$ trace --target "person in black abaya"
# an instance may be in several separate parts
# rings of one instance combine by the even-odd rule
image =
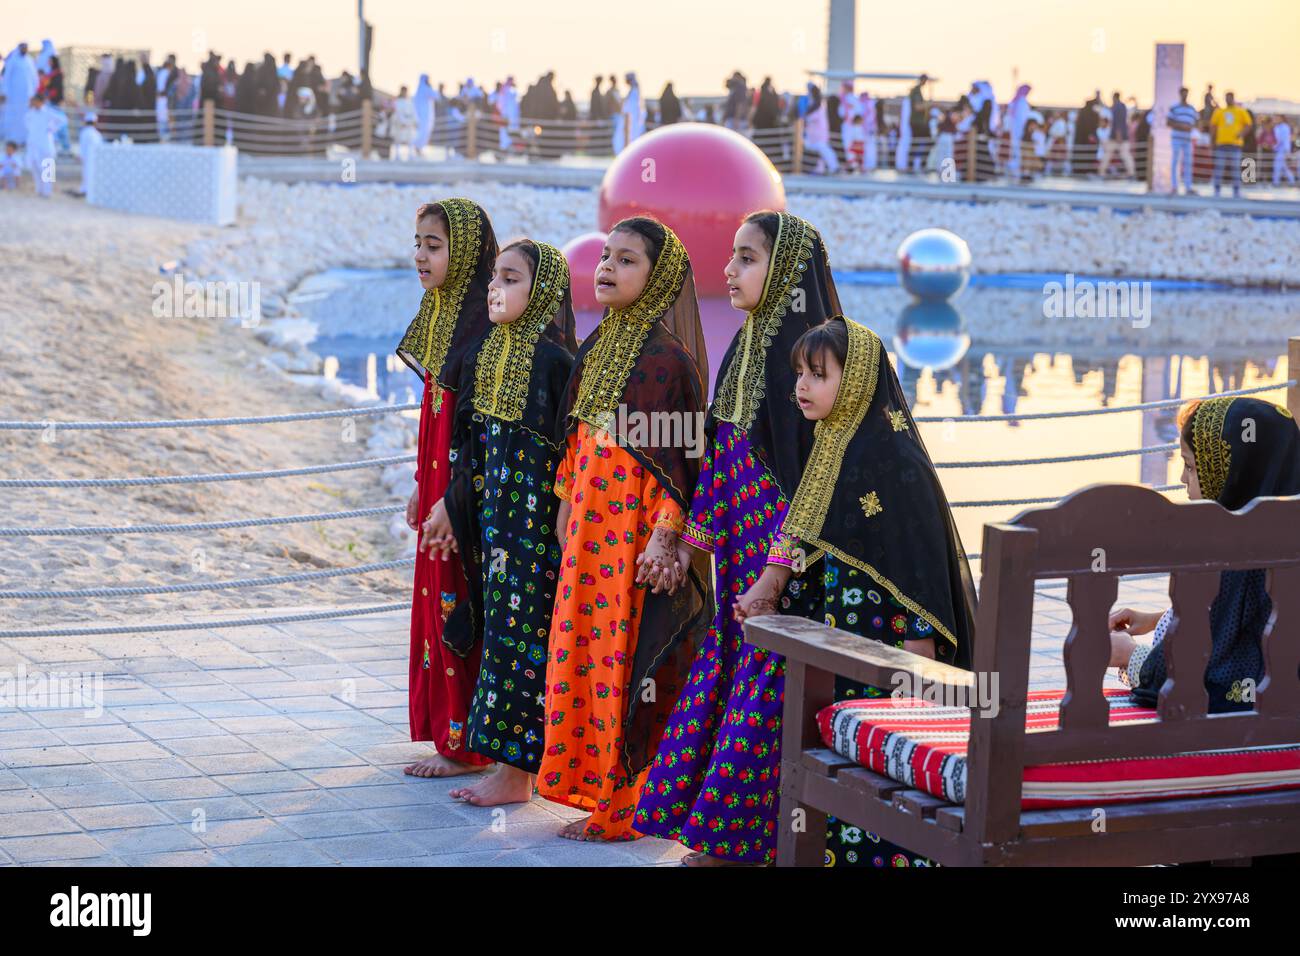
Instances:
[[[674,91],[672,82],[668,82],[665,87],[659,99],[660,122],[663,126],[681,121],[682,111],[680,102]]]

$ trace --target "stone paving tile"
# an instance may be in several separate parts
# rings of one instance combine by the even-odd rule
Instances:
[[[256,703],[246,692],[219,679],[218,682],[200,685],[186,685],[166,688],[164,692],[170,700],[188,705],[196,712],[204,716],[214,716],[209,711],[224,702],[232,704],[242,702]]]
[[[168,750],[182,757],[215,755],[220,754],[251,753],[256,749],[237,736],[212,736],[210,737],[170,739],[164,743]]]
[[[141,725],[142,732],[155,741],[162,741],[181,738],[192,738],[223,735],[225,731],[210,721],[201,717],[194,717],[189,719],[170,721],[156,721]]]
[[[159,759],[137,760],[102,764],[102,766],[120,780],[128,783],[142,781],[199,776],[199,772],[179,758],[167,757]]]
[[[55,806],[66,809],[129,803],[141,800],[140,796],[134,789],[116,781],[109,782],[47,787],[40,789],[41,795]]]
[[[252,819],[263,817],[264,813],[247,799],[233,796],[215,796],[176,800],[167,800],[151,804],[170,820],[186,825],[192,825],[197,818],[210,822],[229,820]],[[201,816],[196,817],[196,811],[201,811]]]
[[[265,754],[257,752],[235,754],[187,757],[187,762],[202,773],[210,775],[231,774],[250,774],[285,770],[286,767]]]
[[[13,790],[0,790],[0,815],[32,811],[57,809],[59,808],[39,792],[28,789],[17,789]]]
[[[348,805],[328,790],[309,790],[277,793],[251,794],[245,799],[263,813],[276,817],[308,813],[342,811],[350,809]]]
[[[213,780],[205,776],[185,777],[135,781],[131,787],[146,801],[161,801],[185,799],[194,800],[230,796],[229,792]]]
[[[246,697],[235,699],[223,699],[207,701],[195,701],[188,704],[195,713],[209,720],[220,718],[274,716],[275,712],[262,701]],[[218,727],[216,732],[221,732],[222,728]]]
[[[49,746],[57,746],[69,744],[52,730],[41,728],[6,731],[0,731],[0,755],[15,749],[42,748]]]
[[[378,832],[387,832],[389,828],[367,811],[344,810],[333,812],[320,812],[280,815],[276,817],[276,822],[303,838],[319,838]]]
[[[89,831],[153,826],[171,823],[169,818],[153,806],[146,803],[100,806],[69,809],[65,812],[83,829]]]
[[[97,831],[93,834],[96,840],[109,851],[116,854],[134,854],[167,852],[181,850],[202,849],[203,844],[185,827],[170,823],[161,825]]]
[[[287,716],[291,719],[296,719],[298,715],[303,713],[342,712],[357,713],[351,705],[338,696],[327,697],[316,694],[293,697],[268,698],[264,700],[268,707],[278,714]],[[341,687],[338,694],[342,694]]]
[[[152,741],[82,745],[79,750],[90,762],[98,764],[131,761],[150,761],[172,757],[170,752]]]
[[[93,766],[83,763],[52,767],[37,767],[21,769],[15,773],[27,786],[40,789],[44,792],[49,789],[90,784],[102,784],[119,782],[103,768]]]
[[[146,740],[145,736],[135,730],[127,723],[93,726],[65,726],[52,728],[52,732],[64,743],[73,746],[88,744],[119,743]]]
[[[211,847],[228,847],[260,843],[284,843],[300,839],[295,833],[278,824],[275,820],[263,817],[208,821],[205,829],[195,835],[204,844]]]
[[[49,861],[68,861],[104,856],[107,849],[91,837],[82,833],[67,833],[63,834],[7,839],[0,839],[0,849],[19,864]]]
[[[318,712],[295,713],[292,719],[303,728],[310,730],[356,727],[383,727],[392,726],[376,719],[368,713],[345,707],[341,709]]]
[[[393,833],[375,833],[310,840],[307,844],[334,860],[347,864],[376,860],[396,861],[426,855],[420,845],[403,834]]]
[[[14,769],[86,764],[87,756],[76,748],[64,745],[57,746],[13,749],[3,752],[3,761],[8,768]]]
[[[33,810],[22,812],[11,812],[0,815],[0,837],[24,837],[77,832],[80,828],[74,820],[60,810]]]
[[[186,867],[209,866],[231,866],[230,862],[217,851],[205,848],[201,850],[185,850],[159,853],[125,854],[121,856],[122,863],[127,866],[148,867]]]
[[[315,785],[294,771],[274,772],[224,775],[213,778],[219,783],[240,795],[313,789]]]
[[[292,844],[277,843],[271,844],[251,844],[217,848],[217,854],[231,866],[337,866],[335,859],[316,847],[301,842]]]

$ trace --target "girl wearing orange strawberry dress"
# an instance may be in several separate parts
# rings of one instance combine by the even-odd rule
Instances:
[[[677,541],[697,476],[702,442],[691,445],[685,436],[702,435],[704,403],[701,369],[707,367],[689,258],[674,232],[654,220],[639,216],[617,224],[609,235],[595,274],[596,297],[607,309],[600,324],[579,349],[559,428],[567,453],[556,474],[555,492],[562,500],[556,522],[563,551],[548,657],[544,750],[538,773],[538,792],[546,798],[590,813],[564,828],[560,835],[577,840],[633,840],[640,836],[632,826],[639,791],[712,610],[706,555],[661,587],[638,582],[639,564],[676,565]]]

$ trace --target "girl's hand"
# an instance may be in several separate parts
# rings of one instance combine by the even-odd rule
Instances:
[[[558,509],[556,519],[556,531],[557,539],[562,550],[566,547],[569,533],[568,529],[572,507],[571,501],[566,500],[562,500]]]
[[[440,551],[441,560],[446,560],[448,549],[448,539],[450,539],[450,546],[454,551],[454,538],[443,500],[439,499],[422,526],[422,534],[418,547],[420,551],[429,549],[431,558],[434,550]]]
[[[1122,668],[1127,666],[1130,658],[1137,644],[1130,632],[1119,630],[1113,630],[1110,635],[1111,643],[1111,654],[1108,666]]]
[[[418,532],[420,529],[420,525],[418,511],[418,496],[419,490],[418,485],[413,491],[407,503],[405,518],[407,525]]]
[[[638,558],[637,582],[652,585],[652,593],[673,593],[678,583],[673,569],[675,560],[677,535],[666,528],[658,528],[654,531],[646,548]]]
[[[1139,635],[1151,632],[1157,625],[1162,615],[1157,612],[1143,612],[1125,608],[1111,613],[1108,624],[1111,631],[1125,631],[1132,635]]]
[[[769,564],[756,583],[738,597],[733,608],[733,617],[739,623],[743,623],[747,618],[776,613],[777,603],[790,575],[790,569],[781,565]]]

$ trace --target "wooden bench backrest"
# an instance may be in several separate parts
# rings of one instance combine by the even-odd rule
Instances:
[[[1239,512],[1230,512],[1212,501],[1174,503],[1156,491],[1133,485],[1096,485],[1078,491],[1052,507],[1024,512],[1011,523],[986,525],[973,669],[998,673],[1001,709],[994,718],[972,720],[967,804],[969,820],[988,812],[986,837],[1010,836],[1019,810],[1020,774],[1007,772],[1013,766],[1300,742],[1300,498],[1258,499]],[[1108,617],[1115,603],[1120,575],[1168,571],[1174,619],[1164,639],[1168,678],[1159,695],[1159,722],[1111,728],[1102,686],[1110,655]],[[1209,715],[1204,678],[1210,651],[1209,608],[1218,592],[1222,570],[1265,569],[1273,609],[1263,640],[1264,674],[1258,686],[1256,709],[1249,713]],[[1064,646],[1067,687],[1058,731],[1030,734],[1023,732],[1035,580],[1065,577],[1073,622]]]

